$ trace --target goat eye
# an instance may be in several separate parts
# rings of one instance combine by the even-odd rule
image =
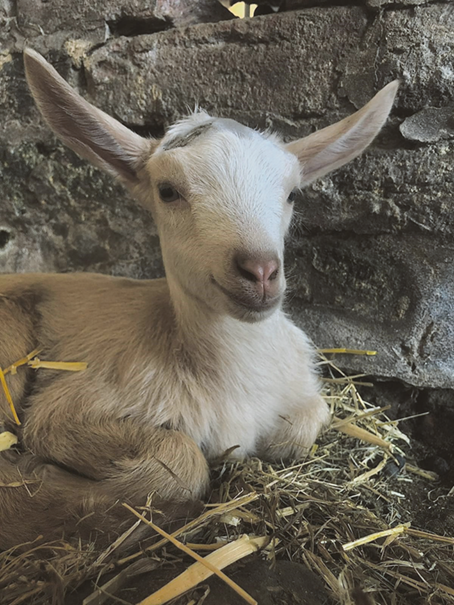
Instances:
[[[295,188],[289,195],[287,199],[287,202],[290,204],[294,202],[296,198],[297,194],[297,192]]]
[[[171,185],[167,183],[165,183],[158,186],[158,189],[160,197],[163,202],[168,203],[176,201],[180,198],[180,195],[176,189]]]

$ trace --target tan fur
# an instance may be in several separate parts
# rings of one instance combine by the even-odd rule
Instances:
[[[151,494],[153,502],[168,512],[179,503],[194,501],[206,494],[209,479],[207,462],[233,447],[236,458],[255,454],[274,459],[304,456],[329,417],[314,368],[312,347],[304,333],[288,319],[282,309],[285,281],[283,262],[284,239],[293,213],[288,193],[305,184],[305,168],[311,180],[353,158],[369,143],[387,117],[397,85],[389,85],[363,111],[316,137],[313,148],[302,140],[286,147],[275,137],[265,136],[229,120],[214,119],[201,112],[175,125],[161,142],[144,140],[81,99],[37,53],[26,51],[26,74],[36,101],[48,123],[71,148],[118,177],[153,214],[160,234],[167,280],[140,281],[89,274],[59,275],[5,275],[0,277],[0,367],[6,367],[39,347],[43,360],[88,362],[88,370],[78,373],[22,368],[6,378],[23,425],[18,432],[24,453],[7,452],[0,455],[0,547],[4,548],[43,535],[48,539],[75,533],[94,538],[97,532],[110,538],[124,529],[125,511],[118,503],[125,500],[141,506]],[[0,416],[10,429],[15,430],[5,395],[0,391]],[[163,183],[178,191],[171,203],[161,199]],[[20,487],[5,486],[23,481]]]
[[[136,422],[124,415],[122,409],[108,409],[112,392],[122,391],[121,405],[126,406],[126,398],[133,398],[141,387],[134,379],[135,368],[144,369],[138,359],[153,359],[157,341],[167,350],[167,341],[172,336],[170,307],[164,280],[150,283],[91,275],[25,275],[21,276],[0,276],[0,314],[3,329],[0,344],[0,367],[6,367],[38,346],[43,349],[40,356],[45,359],[86,361],[90,366],[81,374],[20,368],[16,376],[6,376],[19,414],[23,421],[22,444],[35,455],[19,462],[24,481],[32,481],[30,488],[5,488],[0,491],[0,544],[4,548],[35,537],[39,532],[50,538],[75,531],[77,522],[87,514],[97,512],[88,525],[95,537],[95,530],[115,534],[120,530],[114,523],[124,516],[118,506],[110,512],[107,520],[99,513],[111,508],[118,500],[145,504],[148,494],[155,493],[155,504],[201,498],[207,488],[208,472],[205,458],[192,440],[181,432]],[[6,484],[18,481],[18,471],[3,455],[0,464],[0,481]],[[162,333],[150,330],[150,340],[146,338],[147,324],[158,326],[157,316],[169,319],[169,328],[164,324]],[[3,418],[11,417],[5,397],[0,392],[0,401]],[[33,528],[28,527],[27,519],[33,519]],[[61,464],[62,469],[43,462]],[[79,524],[77,532],[87,534]],[[9,429],[15,430],[10,420]],[[176,374],[184,371],[177,367]]]

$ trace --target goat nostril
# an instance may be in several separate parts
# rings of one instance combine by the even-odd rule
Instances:
[[[270,281],[272,281],[276,279],[278,275],[278,268],[276,268],[270,275],[268,279]]]
[[[260,275],[258,278],[255,272],[251,271],[244,267],[241,263],[237,261],[236,263],[237,269],[240,275],[247,280],[253,282],[260,281]]]
[[[257,259],[253,257],[243,258],[236,259],[235,263],[238,274],[243,278],[251,282],[265,284],[276,279],[279,272],[279,262],[276,260],[263,260],[263,257]]]

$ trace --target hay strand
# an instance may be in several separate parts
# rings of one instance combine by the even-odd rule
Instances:
[[[386,441],[382,438],[374,434],[367,430],[357,426],[349,421],[348,423],[344,424],[339,424],[339,426],[334,425],[332,428],[336,429],[344,433],[349,436],[380,447],[388,451],[392,451],[392,444]]]
[[[14,421],[19,427],[21,424],[12,397],[5,379],[5,374],[11,373],[12,376],[16,374],[19,367],[26,365],[34,369],[41,369],[39,368],[67,371],[77,372],[86,370],[88,364],[84,362],[64,362],[42,361],[37,357],[41,350],[37,349],[31,352],[31,353],[10,365],[4,371],[0,366],[0,384],[3,390],[13,416]]]
[[[363,545],[368,544],[379,539],[384,537],[400,535],[408,530],[409,524],[403,524],[387,530],[374,533],[343,545],[342,547],[344,551],[348,551]]]
[[[117,592],[132,578],[151,571],[157,568],[159,563],[150,559],[141,559],[122,571],[83,600],[82,605],[103,605],[111,596]]]
[[[8,403],[15,422],[18,426],[22,425],[17,414],[11,395],[7,384],[5,378],[3,370],[0,367],[0,383],[3,389],[6,399]]]
[[[17,361],[12,364],[7,368],[4,370],[4,374],[10,373],[14,376],[17,372],[17,368],[24,365],[29,363],[31,359],[37,356],[41,351],[41,349],[35,349],[29,354],[23,358]]]
[[[171,534],[175,538],[196,528],[202,526],[213,518],[238,508],[249,504],[258,498],[258,494],[254,493],[250,493],[240,497],[233,499],[229,502],[206,505],[212,509],[206,511],[196,519],[189,522],[181,528]],[[119,565],[123,565],[130,562],[138,557],[142,556],[143,552],[152,553],[158,550],[169,541],[165,538],[148,547],[143,551],[142,550],[119,560]]]
[[[319,349],[318,352],[322,354],[343,354],[356,355],[375,356],[377,353],[377,351],[371,350],[347,349],[349,348],[329,348],[325,349]]]
[[[33,358],[35,359],[29,361],[28,364],[31,368],[36,369],[49,369],[61,371],[79,372],[87,369],[88,365],[86,362],[69,362],[47,361],[42,361],[38,358]]]

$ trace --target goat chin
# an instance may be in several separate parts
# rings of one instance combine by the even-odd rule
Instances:
[[[45,120],[61,140],[83,157],[116,177],[152,212],[158,228],[168,279],[145,281],[86,274],[60,274],[0,275],[0,367],[6,368],[38,348],[42,360],[87,362],[85,372],[37,371],[23,364],[5,377],[22,424],[20,438],[24,455],[0,456],[0,548],[44,534],[48,538],[100,529],[106,535],[116,523],[115,503],[125,501],[142,506],[150,496],[172,517],[183,503],[199,501],[209,487],[208,461],[230,450],[237,458],[256,454],[275,459],[304,457],[321,429],[329,422],[329,411],[319,393],[320,385],[314,362],[314,349],[306,335],[281,312],[284,240],[293,213],[292,192],[356,157],[373,140],[388,116],[398,84],[391,83],[355,115],[290,144],[232,121],[214,118],[201,111],[173,125],[161,141],[146,140],[80,97],[40,55],[28,49],[25,53],[26,76],[34,98]],[[173,267],[191,284],[203,283],[208,264],[220,275],[228,274],[235,292],[250,292],[247,296],[217,293],[227,313],[213,313],[202,291],[191,296],[171,278]],[[8,401],[0,388],[0,412],[3,423],[14,432]],[[260,302],[260,291],[271,295],[267,303]]]
[[[223,295],[223,300],[229,315],[234,318],[245,322],[252,323],[259,322],[269,317],[279,308],[282,303],[283,298],[283,294],[279,294],[270,298],[261,299],[257,296],[251,296],[247,293],[232,291],[224,287],[213,278],[212,282]]]
[[[235,302],[230,300],[227,303],[228,311],[231,317],[246,323],[259,323],[271,317],[278,309],[281,303],[281,298],[270,305],[264,306],[264,308],[252,308]]]

